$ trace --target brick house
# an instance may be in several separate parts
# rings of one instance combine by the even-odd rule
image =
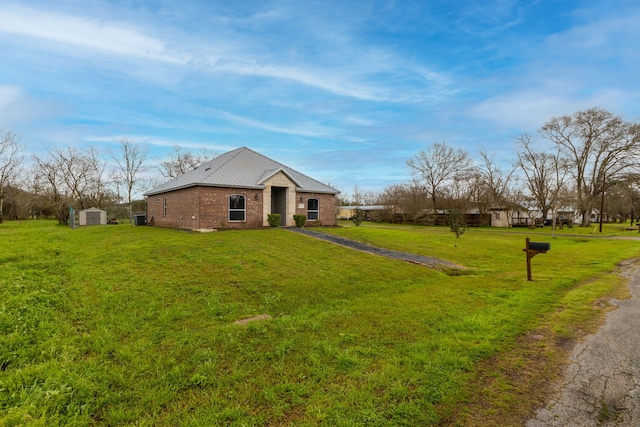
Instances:
[[[146,193],[147,201],[147,224],[184,229],[255,228],[268,226],[268,214],[280,213],[282,226],[295,226],[293,214],[306,214],[308,225],[336,225],[336,196],[338,191],[318,181],[245,147],[221,155],[191,171],[184,174]]]

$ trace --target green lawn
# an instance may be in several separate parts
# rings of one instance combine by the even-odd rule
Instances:
[[[533,236],[532,240],[551,241],[551,252],[533,258],[533,282],[526,282],[523,234],[470,229],[459,240],[445,228],[367,225],[323,230],[388,248],[444,258],[468,267],[462,276],[369,255],[279,229],[217,232],[202,234],[151,227],[123,225],[70,229],[51,222],[4,222],[0,230],[0,425],[195,425],[393,425],[474,424],[475,414],[459,408],[490,399],[488,413],[501,423],[500,407],[512,405],[513,388],[519,385],[503,375],[504,362],[522,364],[521,340],[531,331],[550,330],[556,337],[573,338],[581,325],[594,315],[594,301],[620,289],[620,280],[610,273],[619,261],[640,256],[640,241],[583,238],[577,235]],[[273,318],[238,327],[233,321],[265,313]]]

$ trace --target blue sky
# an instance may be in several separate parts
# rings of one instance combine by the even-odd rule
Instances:
[[[405,161],[430,143],[445,141],[476,156],[481,147],[507,160],[515,154],[515,136],[534,132],[550,118],[597,106],[634,121],[640,116],[640,4],[634,0],[554,0],[526,1],[492,0],[304,1],[294,0],[218,1],[214,0],[4,1],[0,5],[0,128],[19,133],[28,152],[39,153],[56,146],[94,146],[101,151],[114,150],[122,137],[144,144],[152,161],[162,159],[176,145],[197,151],[203,147],[219,154],[244,145],[348,193],[354,186],[375,191],[411,178]]]

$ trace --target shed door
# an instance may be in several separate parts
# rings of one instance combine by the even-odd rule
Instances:
[[[100,212],[95,211],[97,212],[86,212],[86,225],[100,225]]]

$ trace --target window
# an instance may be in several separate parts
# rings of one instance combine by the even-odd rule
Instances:
[[[494,217],[496,220],[500,220],[501,219],[501,215],[500,212],[494,212]]]
[[[163,216],[166,217],[167,215],[167,198],[164,198],[163,207]]]
[[[229,221],[237,221],[241,222],[245,221],[246,207],[246,199],[244,195],[233,194],[229,196]]]
[[[318,199],[311,198],[313,199],[307,199],[307,219],[311,221],[318,220],[319,218],[319,203]]]

